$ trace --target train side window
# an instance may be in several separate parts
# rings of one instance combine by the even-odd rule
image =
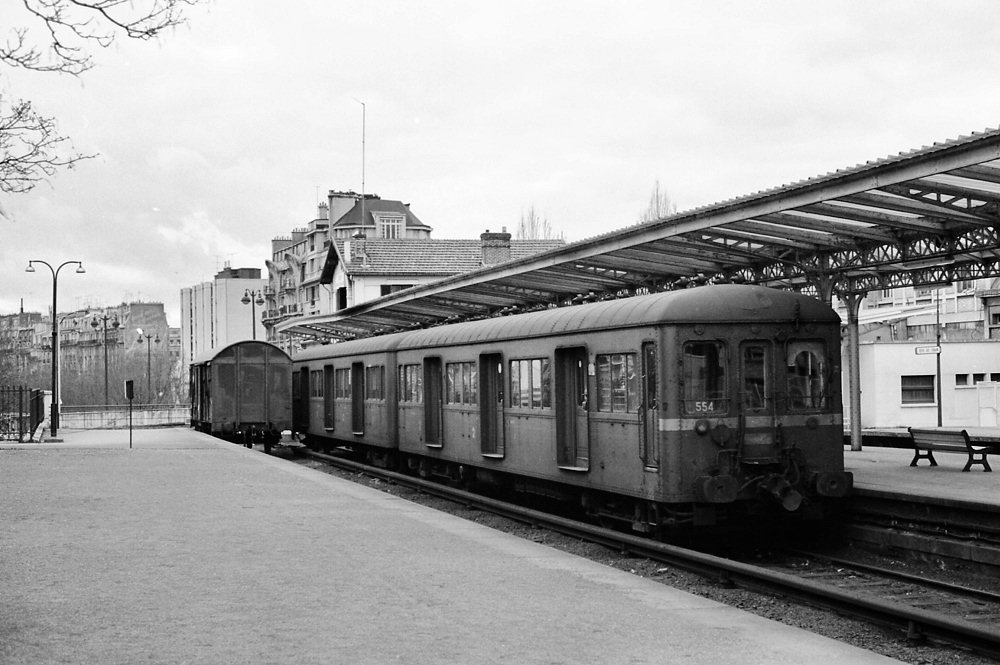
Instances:
[[[423,369],[421,365],[417,364],[410,364],[408,365],[401,365],[398,369],[398,398],[400,402],[413,403],[423,403],[423,387],[422,383]]]
[[[797,340],[788,343],[786,356],[788,400],[788,409],[795,410],[819,409],[826,406],[826,356],[824,343],[818,339],[805,341]]]
[[[322,398],[324,394],[323,370],[312,370],[310,380],[310,397],[317,398]]]
[[[351,390],[351,372],[350,368],[335,369],[335,397],[342,399],[350,399],[352,395]]]
[[[597,354],[597,411],[618,413],[637,412],[640,400],[639,379],[636,369],[636,353]]]
[[[478,403],[478,377],[477,364],[473,362],[446,363],[446,379],[447,383],[446,398],[448,404],[457,404],[474,405]]]
[[[728,359],[725,345],[718,341],[685,342],[683,349],[683,401],[685,414],[715,414],[729,412],[729,401],[727,377]]]
[[[510,364],[510,406],[515,407],[539,409],[544,408],[551,408],[551,364],[548,358],[512,360]]]
[[[770,394],[770,378],[769,345],[764,342],[749,342],[742,346],[741,380],[741,402],[744,409],[759,410],[766,407]]]
[[[381,400],[385,400],[384,384],[385,370],[384,366],[370,366],[365,369],[366,378],[365,379],[366,399]]]

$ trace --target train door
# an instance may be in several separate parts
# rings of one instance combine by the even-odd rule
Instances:
[[[557,459],[559,465],[586,469],[589,465],[588,366],[588,359],[586,347],[573,347],[556,350],[555,356],[556,368],[556,417],[558,450]]]
[[[309,367],[301,367],[297,374],[293,379],[293,401],[294,405],[293,422],[294,429],[299,432],[306,432],[309,428]]]
[[[659,464],[657,437],[659,421],[658,412],[657,350],[655,342],[645,342],[642,346],[642,401],[639,411],[641,422],[641,430],[643,458],[644,465],[650,469],[658,468]]]
[[[502,354],[481,354],[479,362],[480,422],[481,438],[481,454],[500,456],[504,454],[505,435],[504,420],[503,367]]]
[[[354,362],[351,368],[351,387],[352,409],[352,432],[356,435],[363,435],[365,431],[365,416],[364,411],[365,401],[365,371],[364,364],[360,362]]]
[[[776,414],[775,410],[772,348],[769,342],[762,340],[744,341],[740,346],[740,395],[739,399],[741,423],[740,429],[743,433],[742,456],[747,463],[770,463],[776,459],[774,434],[776,425]]]
[[[323,371],[323,379],[324,383],[323,390],[324,399],[323,416],[324,421],[323,426],[326,431],[335,431],[335,402],[336,394],[335,373],[333,365],[325,365]]]
[[[439,357],[424,359],[424,387],[425,393],[424,424],[425,444],[440,447],[443,443],[443,390],[442,362]]]
[[[236,374],[238,382],[237,423],[243,425],[254,423],[259,423],[263,424],[267,422],[266,398],[266,350],[264,346],[259,344],[242,344],[237,350],[237,359]]]

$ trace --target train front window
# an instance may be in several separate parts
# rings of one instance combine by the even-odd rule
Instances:
[[[824,342],[817,340],[789,342],[786,355],[788,402],[788,410],[807,410],[824,408],[827,402],[826,385],[827,362]]]
[[[685,412],[689,414],[716,414],[728,412],[729,404],[727,377],[728,358],[725,345],[718,341],[686,342],[683,348],[683,402]]]
[[[762,342],[752,342],[745,344],[742,348],[741,387],[741,402],[744,409],[751,410],[759,410],[766,407],[769,396],[769,346]]]

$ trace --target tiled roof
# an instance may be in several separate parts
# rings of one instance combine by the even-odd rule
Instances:
[[[405,224],[407,228],[426,228],[425,224],[413,213],[407,205],[399,201],[376,199],[366,199],[364,207],[364,220],[362,224],[361,211],[362,207],[359,201],[347,212],[332,224],[331,228],[353,227],[364,226],[374,227],[375,223],[372,212],[395,213],[404,215],[406,220]]]
[[[482,268],[482,242],[477,239],[394,239],[373,238],[365,240],[365,253],[368,257],[363,263],[356,259],[350,263],[345,263],[346,271],[353,275],[369,274],[432,275],[446,276]],[[511,260],[521,259],[565,245],[563,240],[511,240]],[[337,240],[336,245],[338,259],[345,257],[344,240]]]

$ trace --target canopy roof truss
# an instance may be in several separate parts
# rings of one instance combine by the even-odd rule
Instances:
[[[279,331],[325,339],[344,339],[593,300],[703,284],[736,281],[811,292],[823,298],[905,286],[931,285],[1000,275],[1000,130],[990,130],[785,186],[622,229],[524,259],[455,276],[402,291],[328,315],[291,319],[279,326]]]

